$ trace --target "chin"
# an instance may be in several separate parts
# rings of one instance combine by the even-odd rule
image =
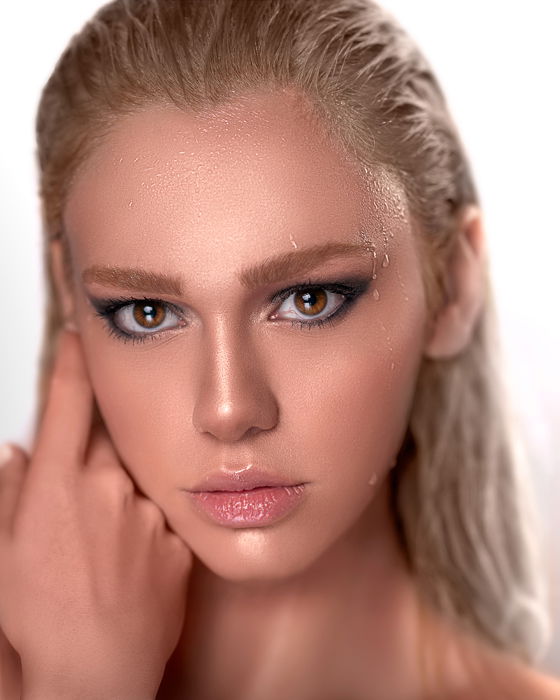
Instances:
[[[192,537],[188,544],[194,554],[207,569],[217,576],[231,582],[248,584],[269,583],[285,581],[304,572],[319,558],[323,550],[306,543],[299,537],[297,541],[292,537],[277,539],[271,536],[270,528],[248,528],[241,530],[223,530],[224,538],[216,537],[213,542],[195,542]]]

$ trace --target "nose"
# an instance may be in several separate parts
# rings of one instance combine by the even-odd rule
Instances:
[[[215,331],[209,333],[201,350],[204,354],[201,364],[197,397],[193,411],[193,425],[198,432],[211,434],[217,439],[224,442],[235,442],[254,433],[273,428],[278,421],[278,405],[266,378],[262,362],[254,346],[248,337],[234,328],[227,328],[227,321],[222,319]]]

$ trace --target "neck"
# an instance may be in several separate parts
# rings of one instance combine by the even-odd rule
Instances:
[[[413,580],[407,568],[389,505],[389,484],[385,482],[365,513],[350,531],[301,574],[277,582],[239,583],[218,578],[196,558],[190,581],[184,633],[166,671],[189,692],[189,697],[242,698],[249,700],[256,698],[304,697],[317,695],[322,687],[329,696],[356,697],[362,695],[360,688],[376,689],[378,697],[390,696],[396,698],[410,696],[410,688],[419,685],[418,653],[418,601]]]

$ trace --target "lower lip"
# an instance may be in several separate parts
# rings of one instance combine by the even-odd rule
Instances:
[[[279,520],[293,510],[301,501],[305,494],[305,488],[304,484],[290,486],[272,487],[261,487],[245,491],[188,492],[197,508],[219,524],[234,528],[253,527],[268,525]]]

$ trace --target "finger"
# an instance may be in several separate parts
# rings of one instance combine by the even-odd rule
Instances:
[[[85,465],[113,463],[117,461],[118,457],[111,438],[103,421],[99,416],[98,411],[94,407],[94,412],[98,417],[92,420],[91,430],[87,447],[84,456],[84,463]]]
[[[28,462],[28,456],[25,451],[16,445],[10,444],[5,444],[0,449],[0,533],[10,533],[13,520],[20,494],[27,470]]]
[[[52,470],[53,464],[65,469],[74,468],[76,464],[82,464],[90,433],[93,407],[93,392],[89,378],[79,335],[73,331],[63,330],[60,335],[44,413],[39,429],[31,461],[31,469],[34,470],[47,463]]]
[[[122,493],[132,495],[136,489],[135,483],[121,462],[105,424],[101,421],[93,424],[89,443],[84,463],[84,472],[89,474],[93,471],[102,472],[105,478],[109,478],[112,484]]]

